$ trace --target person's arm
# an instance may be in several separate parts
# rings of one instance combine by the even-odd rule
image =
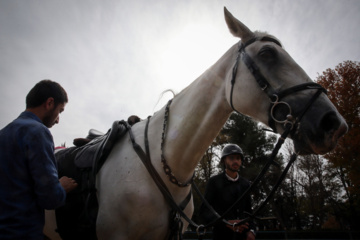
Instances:
[[[246,239],[249,240],[254,240],[255,238],[255,225],[253,221],[249,220],[249,221],[244,223],[240,225],[233,226],[227,225],[228,228],[235,232],[242,233],[246,234]],[[242,209],[246,212],[251,214],[252,212],[251,197],[249,193],[245,198],[243,204],[244,208]],[[251,185],[248,181],[244,179],[241,184],[242,184],[242,189],[247,189]],[[243,219],[238,219],[234,220],[228,220],[228,222],[232,224],[241,222]],[[243,215],[243,218],[247,217],[247,215]],[[243,193],[239,194],[240,195]]]
[[[32,176],[37,201],[39,206],[44,209],[54,209],[65,204],[66,192],[59,182],[57,170],[53,147],[53,140],[50,132],[43,129],[33,129],[32,133],[27,140],[26,152],[29,170]]]
[[[226,224],[226,227],[235,232],[242,233],[244,231],[248,231],[249,227],[249,224],[247,223],[242,223],[244,224],[236,225],[230,225]],[[227,221],[231,224],[235,224],[240,222],[243,220],[229,220]]]
[[[65,191],[67,193],[68,193],[75,189],[78,185],[75,180],[66,176],[64,176],[60,178],[59,181],[61,185]]]
[[[216,191],[215,190],[215,184],[213,180],[214,179],[210,179],[207,184],[206,187],[204,197],[211,206],[213,207],[215,198]],[[214,220],[216,219],[216,217],[212,212],[205,204],[206,203],[202,203],[200,207],[200,218],[204,224],[209,223]]]
[[[251,230],[247,232],[246,235],[246,240],[255,240],[256,236],[254,231]]]

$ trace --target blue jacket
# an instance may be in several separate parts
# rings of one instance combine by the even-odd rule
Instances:
[[[0,239],[43,239],[44,215],[44,209],[54,209],[65,204],[66,193],[60,184],[58,177],[57,167],[54,154],[54,145],[52,136],[49,130],[34,113],[25,111],[16,119],[0,131]]]

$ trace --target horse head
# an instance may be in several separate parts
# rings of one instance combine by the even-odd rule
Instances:
[[[336,145],[339,138],[347,132],[348,127],[345,121],[328,98],[325,89],[313,82],[305,72],[290,56],[284,49],[278,39],[266,33],[260,32],[253,32],[236,18],[225,8],[225,19],[231,33],[235,36],[241,38],[241,43],[231,51],[237,51],[233,68],[228,77],[232,80],[227,82],[226,91],[227,101],[234,110],[253,117],[270,126],[275,132],[282,133],[290,126],[290,136],[293,140],[296,152],[300,154],[324,154],[332,150]],[[251,88],[254,92],[249,92]]]

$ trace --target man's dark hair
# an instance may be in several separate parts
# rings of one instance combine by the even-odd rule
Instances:
[[[49,80],[42,80],[35,85],[26,96],[26,108],[32,108],[37,107],[44,103],[47,99],[51,97],[54,98],[54,102],[56,107],[59,103],[67,103],[68,99],[66,91],[61,87],[61,85],[56,82]]]

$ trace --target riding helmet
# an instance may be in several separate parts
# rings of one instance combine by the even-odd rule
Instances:
[[[240,154],[241,156],[242,161],[244,157],[244,155],[242,150],[238,145],[234,144],[229,144],[225,146],[222,151],[221,156],[221,161],[223,161],[224,157],[225,157],[232,154]]]

